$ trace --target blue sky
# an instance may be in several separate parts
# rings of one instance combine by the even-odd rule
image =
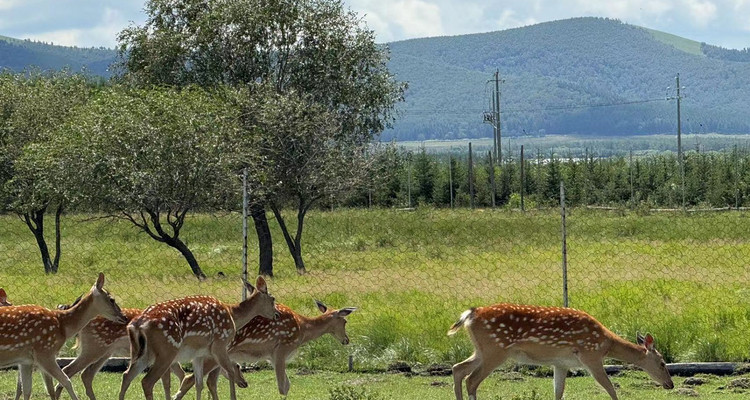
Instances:
[[[750,0],[480,0],[344,0],[348,6],[362,15],[370,28],[376,31],[379,42],[383,42],[429,36],[454,35],[508,29],[547,21],[584,16],[596,16],[617,18],[625,22],[664,31],[695,40],[731,48],[750,48]],[[145,0],[0,0],[0,35],[39,40],[65,45],[114,47],[117,33],[131,23],[142,24],[145,18],[142,11]]]

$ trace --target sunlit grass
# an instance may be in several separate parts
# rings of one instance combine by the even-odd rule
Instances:
[[[454,362],[472,352],[465,335],[449,338],[444,333],[462,311],[472,306],[504,301],[552,305],[562,305],[560,219],[558,210],[507,211],[495,210],[439,210],[422,208],[412,212],[392,210],[338,210],[331,212],[312,212],[306,222],[303,251],[309,273],[299,277],[278,229],[273,221],[275,277],[270,283],[271,292],[282,302],[310,316],[318,313],[312,299],[320,299],[332,307],[360,307],[348,320],[352,345],[345,347],[330,338],[309,345],[299,353],[295,363],[317,369],[344,370],[349,353],[354,356],[355,367],[361,370],[381,369],[398,360],[414,363]],[[636,330],[652,332],[670,361],[750,360],[750,268],[745,264],[750,255],[750,219],[746,213],[650,214],[573,209],[568,218],[568,268],[570,305],[589,312],[615,331],[633,340]],[[107,287],[124,307],[143,307],[161,300],[197,293],[214,295],[227,301],[238,301],[241,291],[241,218],[235,214],[189,216],[183,235],[210,279],[198,283],[178,252],[145,236],[124,221],[88,220],[76,215],[63,218],[63,258],[58,275],[44,275],[34,239],[20,220],[11,216],[0,217],[0,283],[14,303],[38,303],[49,307],[68,302],[91,287],[99,270],[107,274]],[[250,274],[257,268],[257,247],[251,227]]]

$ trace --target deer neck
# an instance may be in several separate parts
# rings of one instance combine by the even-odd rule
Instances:
[[[632,343],[619,337],[619,336],[613,334],[611,338],[611,346],[607,356],[639,366],[644,359],[646,354],[643,347]]]
[[[328,333],[329,333],[333,318],[330,314],[324,314],[312,318],[300,316],[300,320],[301,344],[303,344],[316,339]]]
[[[58,315],[58,319],[63,330],[65,337],[69,338],[73,336],[83,328],[87,324],[98,315],[97,311],[93,308],[93,298],[90,294],[83,298],[74,306],[66,310],[57,311]]]
[[[229,309],[237,330],[238,330],[252,320],[255,316],[259,315],[257,308],[257,296],[250,296],[248,299],[237,304],[230,305]]]

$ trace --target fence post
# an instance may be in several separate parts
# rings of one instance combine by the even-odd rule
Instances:
[[[473,209],[474,207],[474,190],[473,167],[472,148],[472,144],[473,143],[469,142],[468,168],[468,174],[470,194],[470,208]]]
[[[248,200],[247,177],[247,166],[243,170],[243,239],[242,262],[242,278],[244,282],[247,282],[248,276],[248,265],[247,261],[248,251]],[[243,301],[247,299],[247,289],[243,282],[242,289],[242,299]]]
[[[562,225],[561,229],[562,237],[562,266],[563,288],[563,301],[564,307],[568,307],[568,291],[567,268],[567,248],[566,225],[565,196],[564,182],[560,181],[560,199],[561,209]]]
[[[412,165],[412,160],[411,153],[409,153],[408,160],[408,178],[407,176],[408,182],[407,181],[408,189],[408,203],[407,208],[411,208],[412,204],[411,199],[411,185]]]
[[[520,162],[520,172],[521,176],[520,181],[521,181],[520,188],[520,198],[521,212],[525,211],[524,201],[525,183],[525,169],[524,149],[524,145],[521,145]]]
[[[494,165],[493,160],[492,153],[490,150],[488,153],[490,172],[490,177],[492,193],[491,195],[492,199],[491,202],[492,208],[496,208],[496,185]]]
[[[450,208],[453,209],[454,207],[453,183],[452,168],[452,156],[449,156],[449,163],[448,167],[449,171],[449,183],[450,203]]]

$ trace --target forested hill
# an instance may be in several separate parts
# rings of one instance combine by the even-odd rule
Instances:
[[[614,135],[676,132],[676,106],[674,101],[665,101],[669,85],[674,96],[675,76],[679,72],[683,89],[683,131],[693,133],[719,132],[732,133],[750,133],[750,60],[747,51],[728,50],[664,33],[622,23],[616,20],[595,18],[576,18],[490,33],[408,40],[389,44],[392,54],[390,67],[400,80],[410,81],[401,119],[386,136],[406,140],[457,138],[491,136],[491,126],[482,123],[482,111],[490,109],[491,86],[486,84],[497,68],[505,82],[501,86],[502,126],[503,134],[517,135],[547,133]],[[613,106],[585,107],[647,100],[655,101]]]
[[[116,53],[113,49],[99,48],[84,48],[61,46],[27,40],[21,40],[0,36],[0,69],[10,69],[14,71],[20,71],[31,66],[46,70],[57,70],[67,67],[74,71],[86,70],[92,74],[106,77],[110,77],[109,66],[115,59]]]
[[[400,106],[403,111],[394,128],[384,133],[384,139],[395,137],[402,140],[445,139],[492,136],[490,126],[482,123],[482,111],[490,109],[490,87],[487,82],[497,68],[505,82],[501,85],[502,127],[504,135],[572,134],[609,135],[671,133],[676,131],[675,102],[665,100],[668,86],[675,88],[674,77],[679,71],[683,90],[683,131],[687,133],[750,133],[750,56],[747,50],[730,50],[609,19],[593,18],[576,18],[490,33],[418,39],[390,43],[391,53],[390,70],[401,80],[410,82],[405,103]],[[58,69],[67,66],[75,70],[85,68],[96,75],[109,76],[107,68],[115,58],[114,50],[54,46],[42,43],[0,37],[0,68],[19,70],[32,65],[47,69]]]

